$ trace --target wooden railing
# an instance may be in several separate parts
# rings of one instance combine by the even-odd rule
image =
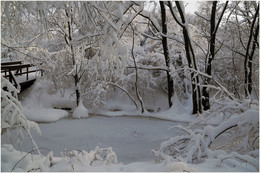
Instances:
[[[1,65],[9,65],[22,64],[22,61],[14,61],[10,62],[2,62]]]
[[[10,82],[13,83],[16,88],[17,88],[18,85],[16,81],[14,76],[23,76],[21,75],[26,74],[26,81],[29,81],[29,74],[32,73],[39,71],[40,71],[42,77],[42,70],[35,69],[33,70],[29,68],[34,66],[30,64],[22,64],[22,61],[15,61],[13,62],[7,62],[1,63],[1,73],[5,73],[4,74],[3,76],[8,79],[9,79]]]

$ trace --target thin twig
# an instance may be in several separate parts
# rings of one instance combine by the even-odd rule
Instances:
[[[28,155],[35,151],[36,149],[35,148],[29,152],[20,159],[14,166],[11,171],[12,173],[13,171],[18,164]]]

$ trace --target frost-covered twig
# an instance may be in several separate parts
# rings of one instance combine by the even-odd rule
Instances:
[[[1,77],[2,88],[1,91],[1,128],[3,133],[3,129],[10,130],[15,127],[17,127],[18,133],[18,143],[20,143],[23,137],[21,129],[24,129],[28,135],[32,142],[38,152],[39,155],[42,156],[39,150],[37,145],[33,139],[30,132],[30,129],[33,128],[40,134],[40,129],[37,123],[27,120],[22,111],[22,106],[19,100],[18,101],[18,96],[17,93],[21,92],[13,86],[9,81],[2,76]],[[6,90],[3,89],[6,88]]]
[[[166,37],[170,39],[174,40],[183,45],[186,44],[182,41],[184,40],[179,40],[181,39],[174,36],[166,35],[160,32],[161,33],[157,33],[160,35],[164,37]]]
[[[221,162],[222,162],[227,159],[234,158],[236,158],[243,161],[248,163],[255,167],[256,170],[259,170],[259,166],[258,161],[255,161],[255,158],[252,157],[248,155],[242,155],[238,153],[234,152],[231,152],[233,153],[227,155],[221,156],[220,156],[217,158],[221,160]]]
[[[160,40],[162,39],[158,37],[154,37],[150,35],[143,32],[141,34],[139,31],[140,34],[153,40]]]
[[[142,3],[142,5],[139,9],[134,15],[135,16],[131,16],[131,19],[130,19],[128,23],[127,21],[127,25],[126,23],[123,29],[121,29],[121,33],[119,34],[120,36],[119,37],[121,38],[125,32],[128,27],[132,22],[139,14],[140,13],[144,10],[143,9],[144,5]]]
[[[18,164],[28,155],[34,152],[35,151],[35,147],[34,149],[27,153],[20,159],[19,159],[17,163],[16,161],[16,163],[13,167],[11,171],[12,173],[13,171]]]
[[[195,10],[195,15],[196,15],[201,18],[209,22],[210,22],[210,18],[209,17],[199,13],[196,11]]]
[[[95,161],[103,161],[105,165],[108,165],[114,163],[114,164],[118,163],[116,154],[114,152],[111,147],[106,148],[102,148],[96,147],[95,150],[93,150],[89,152],[83,151],[85,150],[80,150],[80,152],[79,152],[76,150],[67,151],[64,153],[62,153],[64,158],[72,167],[74,170],[74,164],[77,163],[81,163],[85,164],[89,166],[92,166]]]
[[[33,55],[29,53],[26,53],[20,50],[6,44],[2,43],[0,44],[11,49],[14,51],[18,52],[26,56],[30,57],[34,59],[36,59],[42,62],[47,63],[47,61],[43,58],[38,57]]]
[[[120,31],[117,27],[115,23],[108,18],[104,13],[106,12],[100,8],[93,3],[94,4],[91,4],[93,8],[95,8],[98,12],[103,18],[115,31],[119,32]]]
[[[161,28],[156,18],[152,16],[150,12],[144,10],[142,11],[138,14],[141,14],[139,15],[149,20],[157,31],[160,32],[161,30]],[[138,10],[138,8],[137,10],[134,6],[133,9],[136,13]]]
[[[167,130],[173,130],[171,129],[177,128],[185,132],[189,135],[191,135],[191,131],[187,129],[180,125],[179,125],[172,127]]]
[[[234,96],[232,96],[234,95],[230,93],[226,88],[213,78],[211,77],[213,76],[210,76],[202,72],[196,70],[192,68],[186,68],[186,69],[194,72],[198,74],[208,78],[212,80],[225,92],[228,96],[229,97],[231,98],[229,99],[236,100]]]
[[[12,172],[13,172],[16,166],[24,159],[30,154],[31,154],[35,151],[38,149],[35,148],[32,149],[32,150],[27,153],[20,159],[19,159],[13,167],[11,171]],[[43,149],[48,151],[51,152],[50,150],[43,147],[39,148],[38,147],[39,150]],[[31,171],[29,170],[26,172],[30,172]],[[32,169],[31,170],[36,169],[34,168]],[[39,169],[41,168],[38,168],[35,170]]]

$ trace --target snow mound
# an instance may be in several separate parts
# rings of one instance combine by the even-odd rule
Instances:
[[[73,118],[85,118],[89,116],[88,111],[88,109],[83,105],[82,101],[80,101],[78,106],[74,111],[72,115]]]
[[[172,163],[168,166],[167,171],[170,172],[194,172],[198,170],[192,168],[188,168],[188,167],[185,163],[181,162],[175,162],[173,163]]]
[[[55,109],[47,108],[43,108],[31,109],[25,108],[24,110],[24,114],[26,117],[28,119],[32,121],[39,122],[53,122],[65,117],[68,117],[69,115],[69,113],[67,111]]]

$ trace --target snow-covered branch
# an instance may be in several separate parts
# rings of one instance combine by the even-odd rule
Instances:
[[[3,43],[0,44],[8,48],[12,49],[12,50],[27,56],[33,59],[39,60],[41,62],[47,63],[46,59],[42,58],[39,57],[29,52],[29,53],[24,52],[18,49]]]
[[[24,129],[27,134],[38,152],[39,155],[42,156],[40,151],[39,150],[37,145],[33,139],[30,130],[32,128],[36,130],[40,135],[41,133],[40,129],[37,123],[27,120],[22,111],[22,106],[19,100],[18,99],[18,95],[17,95],[20,91],[13,86],[9,81],[2,76],[1,77],[1,132],[2,134],[6,132],[8,132],[9,133],[12,128],[17,127],[18,134],[17,143],[19,144],[23,143],[21,141],[23,137],[23,135],[21,129]]]
[[[212,80],[225,92],[228,96],[229,97],[233,100],[236,100],[234,96],[232,96],[234,95],[230,93],[226,88],[213,78],[211,77],[213,76],[210,76],[202,72],[196,70],[192,68],[185,68],[188,70],[195,72],[195,73],[208,78]]]
[[[220,161],[222,162],[227,159],[234,158],[235,158],[242,161],[250,164],[255,167],[256,170],[260,169],[259,168],[259,164],[257,160],[256,162],[256,159],[248,155],[243,155],[236,152],[232,152],[232,153],[225,155],[218,156],[218,159],[222,160]]]
[[[175,36],[167,35],[164,34],[160,32],[161,33],[157,33],[160,35],[164,37],[167,37],[168,38],[176,41],[183,45],[186,43],[182,42],[184,41],[179,38]]]
[[[161,30],[161,28],[156,18],[152,16],[150,12],[144,10],[139,13],[139,14],[143,17],[149,20],[155,28],[157,31],[158,32],[162,31]],[[134,10],[137,14],[138,11],[139,10],[133,7]]]
[[[119,34],[120,36],[119,35],[120,39],[122,37],[124,33],[127,28],[138,15],[143,11],[143,6],[142,8],[138,8],[140,9],[133,15],[128,16],[131,18],[126,20],[128,21],[124,26],[122,30],[121,28],[121,33]]]
[[[156,40],[160,40],[162,39],[158,37],[154,37],[145,33],[139,33],[142,35],[151,39]]]
[[[243,113],[239,115],[234,116],[215,127],[209,125],[202,129],[191,130],[181,126],[177,126],[173,127],[181,130],[185,132],[184,135],[172,137],[171,139],[162,143],[159,150],[155,151],[155,155],[161,159],[165,158],[165,154],[174,158],[181,158],[190,163],[195,159],[199,161],[204,157],[212,157],[212,153],[214,152],[215,157],[220,159],[226,158],[232,156],[227,154],[223,156],[224,150],[223,152],[213,151],[208,147],[215,139],[226,131],[232,128],[237,127],[241,130],[239,136],[244,137],[252,133],[257,133],[258,125],[259,127],[258,111],[254,111],[250,110]],[[246,161],[252,164],[258,169],[258,167],[252,156],[235,153],[233,156]],[[241,128],[245,126],[249,128]]]

